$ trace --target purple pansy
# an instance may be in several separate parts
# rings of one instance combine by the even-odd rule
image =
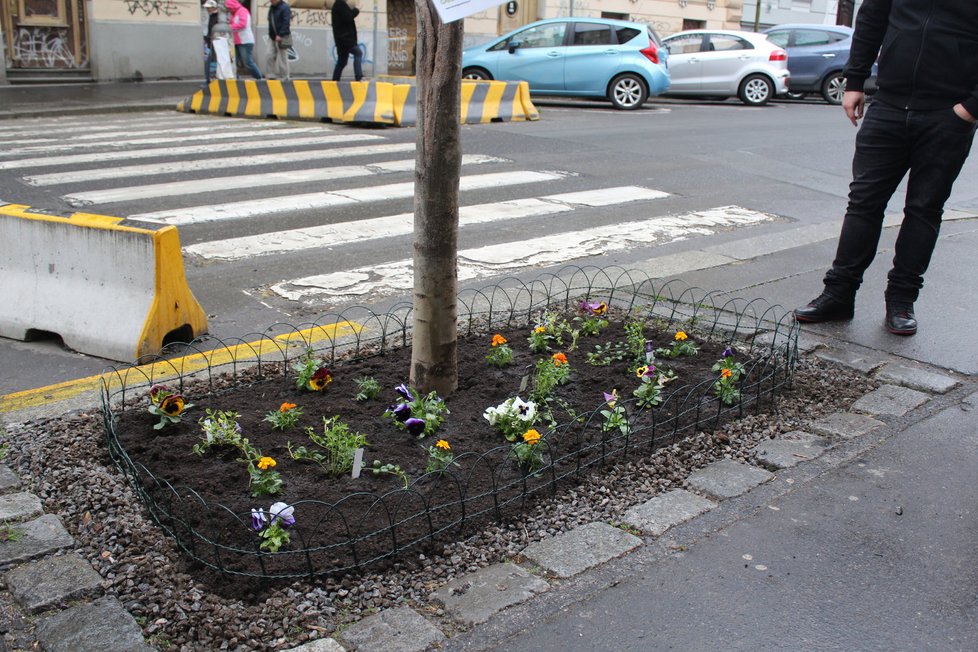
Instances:
[[[407,419],[404,424],[409,433],[415,436],[420,436],[425,430],[426,424],[424,420],[412,417]]]
[[[725,357],[730,357],[734,356],[734,351],[731,346],[727,346],[722,353],[722,357],[727,358]]]
[[[267,525],[267,519],[263,509],[253,509],[251,511],[252,528],[256,531],[261,531]]]
[[[405,403],[403,403],[390,407],[390,410],[398,421],[404,422],[411,417],[411,409],[409,405]]]
[[[395,391],[402,396],[405,400],[410,401],[414,398],[409,387],[403,383],[395,387]]]

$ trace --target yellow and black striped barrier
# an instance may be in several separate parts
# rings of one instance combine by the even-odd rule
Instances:
[[[67,347],[80,352],[129,363],[144,355],[157,353],[169,336],[187,342],[207,331],[207,316],[194,297],[186,281],[178,233],[175,226],[93,214],[50,211],[0,202],[0,278],[0,336],[26,341],[35,331],[58,333]]]
[[[394,81],[340,82],[313,80],[215,80],[176,107],[179,111],[227,116],[309,120],[336,122],[407,126],[416,124],[417,112],[415,78],[401,78]],[[539,120],[539,114],[530,99],[528,84],[523,82],[481,81],[467,80],[462,83],[460,123],[484,123],[498,121]]]

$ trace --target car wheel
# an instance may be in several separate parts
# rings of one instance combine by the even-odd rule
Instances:
[[[624,110],[633,110],[642,106],[647,99],[648,93],[644,81],[637,75],[630,73],[625,73],[614,78],[609,86],[608,97],[615,109]]]
[[[762,106],[766,104],[774,94],[774,86],[770,79],[764,75],[760,74],[753,74],[745,78],[741,84],[739,90],[738,95],[742,102],[750,106]]]
[[[462,71],[462,79],[479,80],[492,80],[493,78],[491,74],[486,70],[482,68],[473,67],[471,68],[467,68]]]
[[[821,88],[821,92],[822,96],[827,103],[835,105],[841,105],[845,89],[845,80],[841,72],[836,72],[829,75],[824,81]]]

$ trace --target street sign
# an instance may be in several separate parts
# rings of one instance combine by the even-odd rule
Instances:
[[[502,4],[507,0],[433,0],[437,12],[439,16],[444,23],[449,23],[497,6]],[[515,5],[515,1],[510,3]]]
[[[518,9],[518,3],[514,0],[510,0],[506,3],[506,7],[505,11],[508,16],[513,16],[517,13]]]

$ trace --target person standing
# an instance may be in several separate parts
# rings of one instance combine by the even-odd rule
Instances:
[[[864,119],[857,134],[849,199],[834,260],[823,280],[824,292],[805,306],[793,310],[796,321],[809,323],[852,319],[856,292],[876,253],[887,203],[904,177],[909,172],[903,218],[886,287],[884,328],[895,335],[915,335],[918,326],[914,307],[938,237],[945,203],[971,149],[978,116],[978,3],[974,0],[864,0],[857,17],[846,75],[843,109],[854,126]],[[864,84],[878,55],[877,92],[867,110],[865,103]]]
[[[236,52],[239,56],[244,67],[250,72],[254,79],[260,80],[264,78],[253,57],[255,38],[252,28],[250,12],[237,0],[226,0],[225,5],[230,14],[229,24],[233,33]]]
[[[207,22],[204,28],[204,45],[205,85],[209,85],[212,77],[212,68],[216,68],[216,58],[212,41],[214,28],[217,24],[219,19],[219,9],[215,0],[205,0],[202,5],[207,13]]]
[[[270,0],[268,15],[268,34],[270,41],[270,49],[268,53],[268,68],[274,72],[268,76],[285,80],[290,79],[288,52],[293,43],[290,27],[291,19],[291,8],[285,0]]]
[[[333,0],[331,10],[331,23],[337,54],[337,58],[332,77],[333,82],[340,81],[342,72],[346,65],[350,54],[354,56],[354,75],[356,81],[361,81],[363,77],[362,69],[363,53],[362,48],[359,46],[355,19],[359,14],[359,9],[348,4],[346,0]]]

